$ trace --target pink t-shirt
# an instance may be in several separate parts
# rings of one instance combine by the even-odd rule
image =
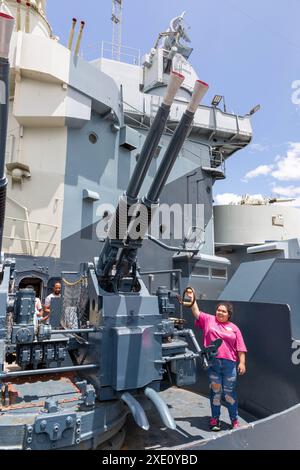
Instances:
[[[218,350],[217,358],[222,359],[227,359],[235,362],[239,359],[237,352],[247,352],[247,350],[240,329],[234,324],[230,322],[223,323],[219,322],[215,316],[201,312],[199,312],[199,319],[195,321],[195,326],[203,330],[204,346],[207,347],[214,341],[219,338],[224,341]]]

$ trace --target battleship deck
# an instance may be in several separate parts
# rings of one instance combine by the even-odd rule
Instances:
[[[230,432],[230,422],[227,411],[223,406],[221,416],[222,431],[218,433],[211,432],[209,428],[210,406],[208,398],[186,390],[173,387],[164,391],[160,394],[168,406],[177,425],[177,430],[173,431],[163,427],[160,417],[155,411],[147,413],[150,424],[150,430],[146,432],[137,427],[130,415],[127,421],[127,429],[125,442],[123,448],[125,450],[139,450],[143,449],[152,450],[174,449],[184,448],[188,449],[189,445],[194,445],[203,441],[203,445],[208,440],[220,435]],[[245,426],[256,418],[246,413],[241,412],[240,425]]]

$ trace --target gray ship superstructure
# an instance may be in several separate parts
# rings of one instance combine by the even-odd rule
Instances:
[[[266,198],[257,198],[245,195],[239,203],[214,206],[215,236],[216,255],[230,259],[231,264],[228,270],[228,278],[230,279],[241,263],[266,258],[299,258],[299,250],[290,248],[296,246],[299,242],[292,242],[288,243],[289,240],[297,240],[300,235],[300,209],[286,204],[294,201],[292,200],[280,199],[272,197]]]
[[[165,128],[175,96],[185,77],[177,72],[170,71],[168,83],[163,98],[142,149],[124,196],[119,202],[114,217],[114,221],[98,257],[93,262],[82,264],[79,272],[63,272],[61,276],[63,287],[62,296],[51,301],[51,323],[38,322],[37,292],[34,288],[34,280],[47,281],[47,260],[42,268],[28,270],[22,269],[22,262],[7,258],[3,259],[1,291],[0,372],[1,393],[0,448],[5,449],[47,450],[64,448],[93,449],[109,440],[108,446],[120,447],[124,437],[124,426],[127,415],[130,411],[137,425],[145,431],[149,430],[149,422],[141,401],[146,400],[156,408],[165,426],[175,431],[176,424],[167,406],[158,393],[165,371],[171,374],[179,387],[196,382],[195,359],[200,357],[206,366],[211,350],[201,350],[192,331],[182,328],[182,322],[170,319],[169,314],[175,309],[168,304],[170,292],[162,288],[157,297],[150,295],[138,273],[137,257],[168,177],[184,144],[200,102],[208,90],[208,84],[197,80],[189,103],[182,116],[146,196],[141,200],[139,194]],[[1,103],[0,128],[2,145],[0,157],[2,172],[4,202],[7,182],[4,173],[4,163],[8,113],[9,69],[8,53],[14,20],[11,15],[0,13],[0,25],[2,33],[0,44],[1,61],[0,76],[4,91]],[[147,215],[144,225],[140,224],[139,237],[135,237],[129,210],[135,203],[146,207]],[[186,340],[190,337],[196,351],[189,350]],[[121,236],[121,219],[127,215],[123,234]],[[4,207],[2,203],[1,218],[3,227]],[[33,284],[24,284],[25,278]]]
[[[97,225],[106,214],[105,204],[116,206],[126,187],[151,123],[162,100],[162,96],[172,69],[186,76],[172,107],[165,132],[145,182],[149,187],[176,127],[189,101],[197,74],[188,60],[192,50],[186,43],[186,34],[180,17],[174,19],[169,30],[160,34],[150,53],[145,56],[141,64],[132,64],[103,58],[89,63],[57,42],[45,17],[45,4],[31,2],[31,8],[26,12],[23,3],[18,14],[16,1],[6,1],[6,5],[19,19],[19,31],[14,32],[11,49],[11,94],[6,162],[8,182],[8,196],[3,250],[11,256],[26,255],[26,260],[30,257],[50,256],[52,264],[57,258],[76,267],[79,263],[91,258],[99,244]],[[195,275],[195,282],[202,271],[211,273],[206,287],[209,298],[221,291],[226,281],[227,260],[214,257],[214,230],[212,206],[212,188],[216,179],[224,177],[225,160],[236,151],[248,145],[252,137],[250,115],[238,116],[226,113],[216,107],[201,105],[197,110],[191,131],[161,197],[161,204],[202,205],[202,212],[196,221],[195,215],[184,225],[185,233],[179,239],[175,236],[176,228],[171,228],[169,237],[161,232],[167,244],[176,247],[182,245],[199,254],[190,261],[188,253],[171,253],[147,241],[141,255],[141,266],[147,266],[147,271],[178,270],[184,265],[190,266],[184,274],[187,284],[191,275]],[[162,280],[156,276],[153,282],[153,292]],[[29,32],[26,32],[26,17],[30,14]],[[157,254],[154,261],[152,254],[154,249]],[[176,201],[172,196],[176,189]]]

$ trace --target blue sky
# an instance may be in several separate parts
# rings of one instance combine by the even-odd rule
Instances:
[[[186,11],[186,22],[191,28],[189,32],[194,50],[191,61],[200,78],[210,83],[210,92],[205,102],[209,103],[215,94],[225,95],[228,110],[244,116],[255,104],[261,104],[261,111],[253,116],[253,144],[246,149],[235,154],[226,164],[227,180],[215,184],[214,196],[217,203],[227,202],[245,194],[297,198],[293,204],[300,205],[300,31],[298,23],[300,16],[300,0],[294,0],[211,0],[207,2],[200,0],[124,0],[123,31],[123,45],[141,49],[142,54],[148,52],[153,45],[159,32],[166,30],[172,18]],[[102,41],[111,41],[112,35],[111,10],[112,0],[47,0],[47,14],[55,34],[59,36],[62,43],[66,45],[73,16],[86,21],[86,26],[82,48],[85,57],[92,59],[99,56]]]

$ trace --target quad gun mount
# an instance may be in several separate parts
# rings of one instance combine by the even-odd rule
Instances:
[[[37,323],[35,310],[36,294],[33,288],[21,288],[19,281],[23,276],[14,260],[4,260],[1,269],[0,306],[0,449],[6,449],[1,436],[8,435],[10,448],[42,449],[63,448],[94,448],[119,431],[125,422],[127,415],[130,411],[139,427],[149,430],[149,422],[141,403],[147,397],[158,411],[165,426],[174,430],[176,425],[166,405],[158,394],[165,372],[170,382],[182,387],[196,382],[195,358],[201,358],[204,365],[209,352],[201,350],[192,331],[183,328],[183,322],[174,318],[176,311],[172,293],[163,288],[158,290],[157,296],[150,295],[137,271],[137,255],[159,202],[159,198],[189,131],[197,108],[209,85],[197,80],[192,99],[177,128],[146,197],[139,199],[139,193],[163,133],[174,98],[184,79],[183,75],[173,72],[163,101],[147,137],[125,195],[121,199],[99,258],[93,263],[83,264],[79,272],[62,272],[62,296],[51,301],[50,324]],[[13,19],[0,13],[0,65],[1,105],[0,128],[1,137],[0,158],[0,236],[3,229],[6,179],[3,172],[7,130],[8,52]],[[140,212],[145,208],[144,221],[139,223],[138,236],[134,233],[136,221],[132,211],[135,204]],[[40,268],[39,276],[46,276],[47,266]],[[72,314],[74,320],[65,322],[61,320]],[[32,277],[36,276],[37,270],[34,266],[30,272]],[[54,312],[58,313],[59,322],[54,322]],[[23,277],[30,278],[27,268]],[[55,391],[51,391],[55,376]],[[189,342],[196,351],[189,350]],[[84,299],[79,310],[79,299]],[[121,225],[125,214],[126,224]],[[69,402],[65,397],[71,395]],[[48,397],[43,403],[42,397]]]

